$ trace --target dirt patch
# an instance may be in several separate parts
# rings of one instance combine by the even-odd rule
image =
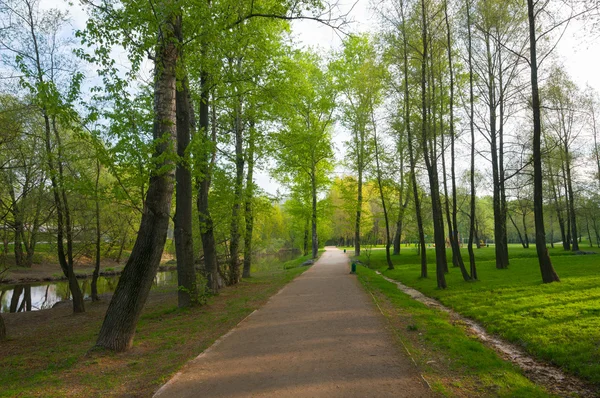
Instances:
[[[462,325],[471,334],[498,353],[505,359],[513,363],[523,370],[524,374],[535,383],[543,386],[552,393],[562,396],[576,394],[580,396],[600,396],[599,392],[594,387],[574,376],[566,374],[558,368],[552,365],[533,358],[523,351],[523,349],[498,337],[487,333],[484,327],[476,322],[461,315],[432,298],[425,295],[419,291],[387,277],[375,271],[387,281],[395,284],[400,290],[419,302],[447,313],[454,324]]]

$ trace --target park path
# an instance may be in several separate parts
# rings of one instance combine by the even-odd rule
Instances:
[[[348,257],[336,248],[328,248],[317,263],[271,298],[268,303],[243,321],[234,329],[186,366],[156,393],[155,397],[390,397],[428,397],[433,395],[423,382],[410,358],[397,347],[383,317],[353,275],[349,275]]]

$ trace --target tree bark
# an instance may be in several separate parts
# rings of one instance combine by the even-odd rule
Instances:
[[[98,293],[97,288],[97,283],[99,275],[100,266],[101,244],[100,214],[99,195],[100,164],[100,162],[96,158],[96,170],[95,193],[95,199],[96,239],[96,244],[95,263],[95,267],[93,273],[91,285],[91,297],[92,301],[99,301]]]
[[[244,242],[244,253],[243,272],[242,277],[247,278],[251,277],[252,251],[252,240],[254,221],[253,205],[254,193],[253,171],[254,169],[255,139],[254,123],[251,123],[249,134],[247,159],[248,167],[246,181],[245,210],[245,224],[246,228]]]
[[[567,191],[569,199],[569,207],[571,231],[571,235],[574,237],[572,247],[571,246],[572,251],[579,251],[579,246],[577,238],[578,232],[576,216],[574,202],[574,192],[572,184],[570,155],[566,139],[564,143],[565,159],[566,178],[567,184]]]
[[[474,87],[473,74],[472,51],[471,15],[470,10],[471,5],[470,0],[466,0],[467,21],[468,35],[468,54],[469,76],[469,120],[471,140],[470,165],[470,183],[471,187],[470,200],[470,221],[469,228],[468,249],[470,265],[470,273],[472,279],[478,279],[475,259],[473,247],[473,242],[475,229],[476,207],[475,165],[475,144],[474,121]]]
[[[6,331],[6,327],[2,316],[0,313],[0,342],[6,340],[7,335]]]
[[[318,246],[317,223],[317,194],[316,179],[316,175],[315,164],[313,167],[311,174],[311,182],[312,204],[312,214],[311,218],[312,238],[312,258],[316,259],[318,255]]]
[[[415,211],[417,222],[419,241],[419,250],[421,266],[421,278],[427,278],[428,275],[424,232],[421,207],[416,176],[416,162],[413,145],[413,140],[410,119],[410,93],[407,76],[409,76],[408,57],[408,42],[406,32],[406,23],[404,13],[404,3],[401,2],[402,33],[403,47],[403,67],[405,79],[404,80],[404,100],[405,124],[406,128],[409,153],[410,171],[411,182],[415,204]]]
[[[242,99],[240,94],[237,95],[235,109],[235,124],[234,128],[235,134],[235,159],[236,173],[234,189],[234,202],[232,208],[230,252],[230,283],[234,284],[238,283],[240,276],[239,251],[239,244],[241,235],[239,231],[240,215],[241,204],[243,200],[243,187],[244,167],[243,142],[242,109]],[[238,69],[241,69],[241,58],[238,61]]]
[[[209,133],[210,129],[209,112],[209,77],[207,71],[201,72],[201,97],[199,109],[199,131],[203,144],[204,151],[199,156],[199,167],[201,176],[197,182],[198,190],[197,204],[200,232],[203,250],[204,260],[205,275],[207,279],[207,288],[214,294],[218,293],[219,289],[219,276],[217,260],[217,256],[213,222],[209,207],[209,193],[212,176],[212,168],[215,162],[216,150],[216,130],[214,105],[213,108],[213,126],[212,133]]]
[[[124,269],[106,313],[96,344],[97,346],[116,351],[125,351],[132,347],[137,322],[145,303],[160,263],[167,235],[173,190],[174,171],[173,156],[164,156],[175,152],[176,134],[176,65],[178,54],[175,32],[176,25],[179,21],[171,4],[168,12],[163,16],[156,47],[154,98],[154,112],[153,139],[159,142],[155,148],[153,157],[161,159],[150,178],[150,182],[147,192],[139,232],[131,254]]]
[[[355,246],[355,256],[359,256],[361,247],[360,246],[360,226],[362,209],[363,195],[362,191],[363,187],[363,174],[362,157],[359,160],[358,172],[357,191],[357,206],[356,210],[355,231],[354,248]],[[363,148],[359,148],[359,152],[362,156],[362,149]],[[361,140],[361,147],[364,145],[364,140]]]
[[[195,123],[188,85],[187,75],[185,73],[180,82],[180,88],[176,93],[176,106],[177,162],[175,175],[176,179],[176,205],[174,221],[174,234],[177,263],[178,291],[178,306],[182,308],[191,306],[198,301],[198,293],[194,260],[192,213],[193,200],[192,195],[192,176],[189,158],[186,154],[190,141],[192,132],[195,127]],[[179,41],[183,42],[182,33],[179,29],[176,33]],[[183,54],[179,53],[179,59],[181,62]],[[176,25],[181,28],[181,22]]]
[[[428,42],[427,17],[426,13],[425,0],[421,0],[422,22],[422,37],[423,47],[421,67],[421,90],[422,112],[422,132],[421,143],[429,179],[432,205],[432,212],[436,258],[436,265],[437,285],[439,289],[446,289],[445,271],[447,268],[447,262],[445,250],[445,245],[443,219],[443,214],[440,201],[438,175],[436,163],[429,152],[428,137],[429,128],[427,95],[426,91],[427,79],[428,49]]]
[[[543,282],[548,283],[555,282],[560,280],[553,267],[546,246],[546,241],[543,214],[543,179],[541,159],[541,129],[540,102],[538,82],[536,39],[536,34],[534,4],[533,0],[527,0],[530,44],[530,60],[532,95],[533,121],[533,156],[534,178],[534,207],[536,242],[536,249]]]
[[[390,235],[389,221],[383,188],[382,179],[382,174],[379,156],[379,144],[377,141],[377,135],[375,122],[374,117],[374,111],[371,103],[371,119],[373,126],[374,135],[375,153],[377,179],[384,216],[385,225],[386,231],[386,259],[389,271],[395,269],[391,260],[390,251],[391,240]]]
[[[309,231],[309,219],[307,216],[304,230],[303,249],[303,255],[306,256],[308,255],[308,251]]]

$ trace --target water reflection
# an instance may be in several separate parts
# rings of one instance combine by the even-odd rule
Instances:
[[[0,312],[17,312],[41,310],[50,308],[60,301],[71,299],[71,292],[67,281],[57,281],[35,284],[29,284],[1,287],[0,290]],[[118,282],[118,276],[112,276],[110,277],[99,277],[98,282],[98,294],[110,293],[114,291]],[[175,270],[174,271],[159,272],[155,278],[153,287],[165,286],[176,283],[177,278]],[[91,298],[91,279],[78,280],[85,299]]]
[[[30,284],[25,284],[13,286],[0,286],[0,313],[33,311],[51,308],[58,302],[72,299],[68,281],[55,281]],[[291,251],[284,251],[276,254],[258,255],[253,258],[252,272],[262,272],[280,269],[286,261],[296,258],[300,253]],[[170,285],[175,286],[177,282],[177,271],[158,272],[154,281],[153,288],[161,287]],[[114,292],[118,282],[119,276],[98,277],[98,294],[102,294]],[[85,299],[89,299],[91,295],[91,278],[78,281]]]

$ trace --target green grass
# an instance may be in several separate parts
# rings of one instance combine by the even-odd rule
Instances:
[[[210,297],[206,305],[187,309],[177,309],[177,295],[175,286],[151,292],[150,296],[137,326],[133,350],[119,354],[107,352],[89,351],[93,347],[109,300],[86,304],[86,314],[72,315],[69,308],[60,308],[34,313],[6,314],[9,341],[0,344],[0,397],[26,396],[53,397],[132,396],[151,396],[158,387],[165,382],[187,362],[199,354],[253,311],[263,305],[267,300],[287,283],[307,269],[303,267],[284,270],[280,262],[276,268],[256,272],[252,278],[242,280],[238,285],[224,289],[216,296]]]
[[[493,351],[474,338],[468,336],[460,326],[453,325],[447,314],[437,310],[431,309],[403,293],[393,284],[376,275],[374,271],[360,267],[358,273],[359,281],[370,291],[381,310],[388,318],[392,327],[401,343],[416,361],[425,378],[434,391],[446,396],[488,396],[511,397],[548,397],[547,393],[527,379],[515,366],[503,360]]]
[[[414,249],[406,250],[393,258],[395,270],[389,271],[385,268],[385,251],[373,251],[370,257],[371,267],[380,269],[384,274],[441,301],[458,312],[482,323],[487,330],[520,345],[530,353],[600,386],[600,255],[573,255],[558,249],[550,249],[553,264],[561,279],[560,283],[542,284],[534,246],[525,250],[512,245],[510,249],[510,264],[508,270],[499,270],[495,268],[494,248],[476,249],[476,260],[479,277],[478,282],[464,282],[458,269],[451,266],[450,273],[446,275],[448,288],[444,290],[436,289],[434,253],[428,251],[428,265],[429,278],[421,280],[419,261]],[[469,261],[465,250],[464,259]],[[364,254],[360,260],[366,261]]]

